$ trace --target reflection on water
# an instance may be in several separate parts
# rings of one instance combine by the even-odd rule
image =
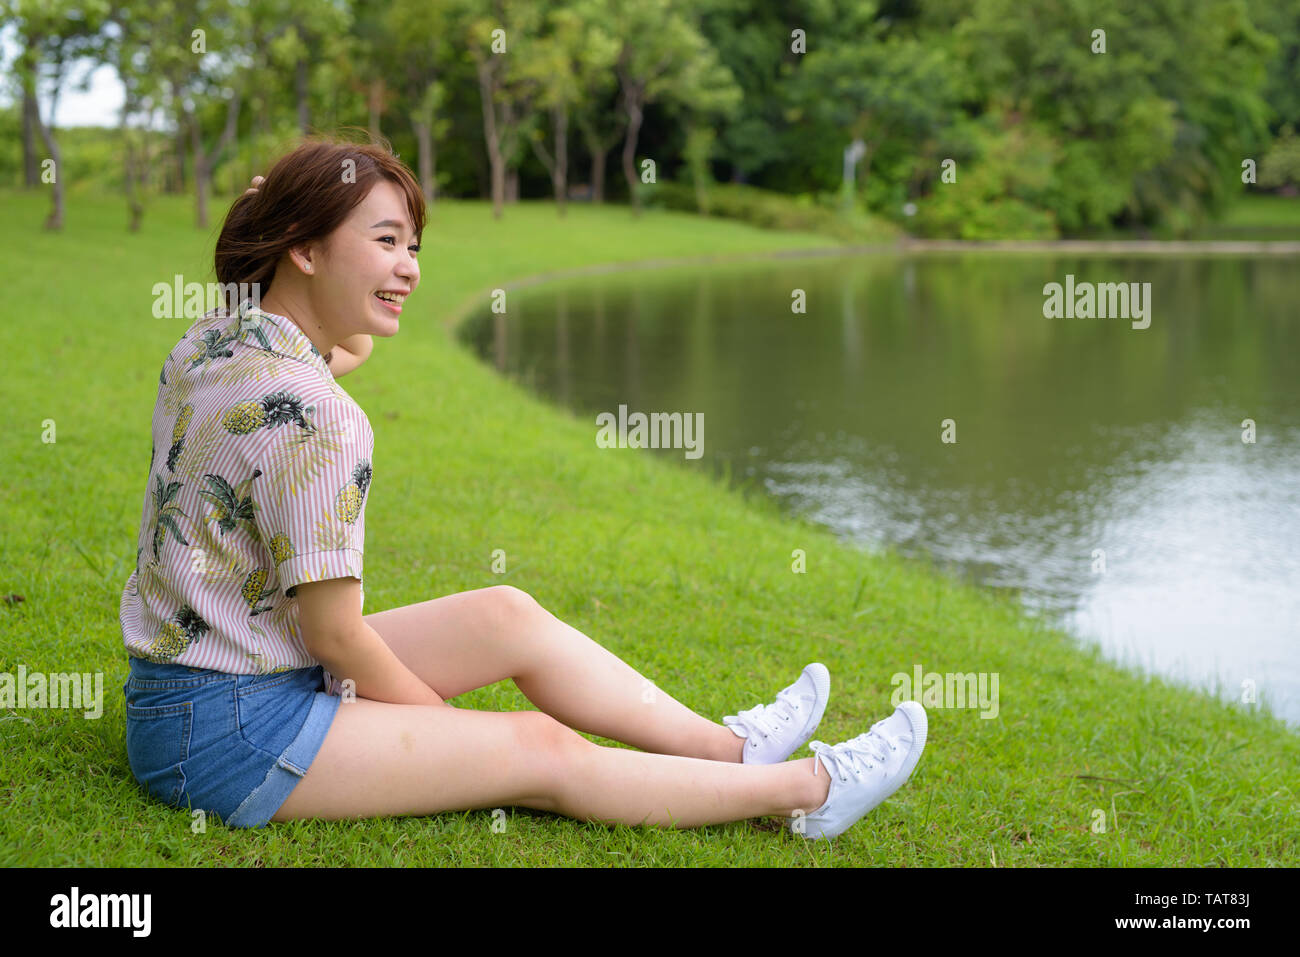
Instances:
[[[488,315],[467,324],[462,336],[501,370],[583,415],[629,410],[704,413],[704,457],[694,462],[671,450],[645,451],[760,484],[789,510],[813,518],[867,548],[889,543],[908,554],[928,556],[982,584],[1021,590],[1025,601],[1125,662],[1240,699],[1245,681],[1280,714],[1300,724],[1300,330],[1296,319],[1297,267],[1293,260],[952,256],[920,258],[840,257],[625,274],[512,293],[510,316]],[[1078,283],[1151,282],[1151,326],[1135,331],[1125,319],[1045,319],[1043,287],[1069,275]],[[806,313],[790,310],[795,289],[806,297]],[[1242,442],[1246,419],[1254,421],[1255,442]],[[956,442],[941,442],[945,420],[951,420]]]

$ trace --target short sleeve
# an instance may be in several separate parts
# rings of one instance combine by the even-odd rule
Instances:
[[[267,427],[270,433],[260,451],[254,488],[255,524],[274,564],[277,589],[293,599],[298,584],[344,577],[362,578],[364,543],[364,512],[372,475],[373,433],[360,407],[335,397],[325,397],[316,404],[289,406],[287,420]]]

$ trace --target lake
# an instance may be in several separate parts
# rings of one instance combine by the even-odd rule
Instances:
[[[554,282],[509,292],[507,315],[473,315],[461,328],[460,339],[503,373],[584,417],[627,411],[703,414],[702,456],[689,458],[681,448],[642,451],[758,486],[783,506],[870,550],[887,544],[985,586],[1018,590],[1025,604],[1121,662],[1240,701],[1253,697],[1300,726],[1300,263],[1288,257],[929,253],[846,255],[635,271]],[[1050,282],[1071,290],[1125,282],[1142,302],[1109,303],[1150,312],[1092,319],[1045,306]]]

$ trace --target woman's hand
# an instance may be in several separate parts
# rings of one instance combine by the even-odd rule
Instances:
[[[369,356],[373,348],[373,341],[371,335],[358,333],[346,338],[334,346],[327,364],[336,379],[360,366]]]
[[[259,185],[264,181],[264,177],[260,176],[254,176],[251,182],[252,186],[246,191],[244,195],[249,195],[257,193]]]

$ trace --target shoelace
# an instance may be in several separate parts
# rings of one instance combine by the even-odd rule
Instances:
[[[843,783],[847,782],[846,770],[850,771],[857,777],[874,766],[870,761],[863,761],[863,752],[883,766],[887,758],[885,748],[896,752],[899,742],[898,737],[890,735],[880,729],[884,721],[874,724],[870,731],[855,738],[832,747],[819,740],[810,741],[809,748],[820,757],[830,773],[835,772]],[[818,763],[814,759],[814,774],[818,774]]]
[[[786,689],[777,693],[777,701],[766,705],[760,704],[737,715],[724,717],[724,723],[729,726],[738,724],[745,728],[752,747],[757,747],[758,743],[754,735],[757,730],[764,738],[779,733],[778,721],[790,722],[801,706],[795,693]]]

